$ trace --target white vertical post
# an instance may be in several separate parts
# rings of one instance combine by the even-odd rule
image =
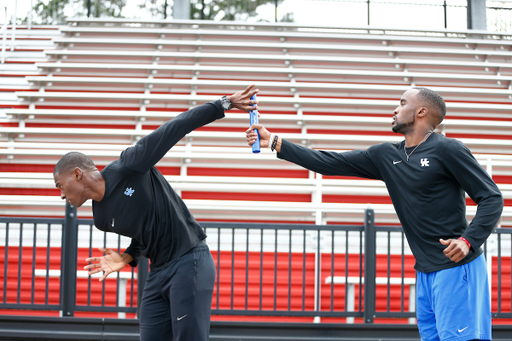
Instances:
[[[491,298],[491,302],[492,300],[492,259],[495,252],[496,246],[496,237],[491,234],[487,240],[487,245],[486,249],[487,257],[486,261],[488,277],[489,288],[489,294]],[[487,160],[487,165],[486,170],[491,177],[492,179],[492,159],[489,157]]]
[[[126,291],[127,279],[125,278],[120,278],[119,280],[118,295],[118,306],[121,307],[126,307]],[[118,318],[126,318],[126,313],[124,312],[119,312],[118,314]]]
[[[495,236],[491,234],[489,238],[487,239],[486,248],[487,257],[486,261],[488,277],[489,288],[489,294],[492,301],[492,261],[496,248],[496,240]]]
[[[8,23],[7,12],[7,8],[8,7],[4,6],[4,23],[2,27],[3,35],[2,50],[1,63],[3,64],[5,61],[5,51],[6,47],[7,31]]]
[[[14,5],[14,11],[12,17],[12,27],[11,46],[11,51],[14,51],[15,45],[15,35],[17,16],[17,0],[15,0]]]
[[[355,306],[355,284],[353,283],[348,282],[347,285],[346,292],[347,300],[347,304],[346,311],[349,312],[354,312]],[[353,324],[354,322],[354,317],[347,317],[346,319],[346,323],[349,324]]]
[[[487,31],[487,20],[486,13],[487,9],[485,0],[467,0],[467,28],[471,30],[476,30]]]
[[[410,290],[409,295],[409,312],[415,312],[416,308],[416,300],[415,302],[416,296],[416,284],[410,284],[409,287]],[[414,317],[412,317],[408,319],[409,324],[416,324],[416,318]]]
[[[322,248],[320,243],[321,241],[320,239],[321,237],[319,233],[317,233],[317,244],[315,250],[315,284],[314,293],[315,311],[320,311],[321,307],[321,250]],[[320,210],[315,210],[315,225],[321,225],[324,223],[323,218],[323,212]],[[318,197],[318,192],[313,193],[315,203],[321,202],[321,190],[320,193],[320,197]],[[313,322],[316,323],[322,322],[320,316],[315,316]],[[316,173],[317,179],[320,178],[321,182],[321,175]]]
[[[174,0],[173,5],[173,19],[191,20],[190,15],[191,15],[190,10],[190,0]]]
[[[320,239],[320,234],[316,233],[317,240],[316,242],[317,244],[315,248],[315,271],[314,294],[314,310],[319,311],[321,306],[320,297],[320,293],[321,289],[319,286],[321,285],[320,282],[321,271],[320,270],[321,265],[320,252],[318,251],[319,247]],[[320,323],[321,321],[320,316],[315,316],[312,323]],[[317,213],[317,221],[318,219],[318,210]]]
[[[488,157],[487,160],[487,169],[486,169],[490,177],[491,176],[492,178],[492,171],[493,173],[492,166],[492,161],[491,157]]]
[[[33,4],[33,0],[31,0],[30,3],[30,7],[28,13],[28,29],[30,30],[32,27],[32,18]]]
[[[182,159],[180,169],[180,176],[184,178],[187,176],[188,172],[188,164],[192,161],[190,157],[186,157]],[[185,137],[185,156],[192,155],[192,148],[193,138],[191,137]]]

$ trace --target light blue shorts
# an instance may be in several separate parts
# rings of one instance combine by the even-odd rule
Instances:
[[[417,323],[422,341],[464,341],[476,339],[481,340],[492,340],[491,306],[487,270],[484,255],[482,254],[470,263],[448,269],[427,273],[417,272]]]

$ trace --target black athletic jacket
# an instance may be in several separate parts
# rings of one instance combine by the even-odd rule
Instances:
[[[139,256],[143,255],[151,260],[151,269],[155,270],[163,267],[185,253],[206,237],[203,229],[194,218],[180,197],[173,189],[154,165],[179,141],[190,132],[217,119],[225,116],[219,100],[196,107],[181,114],[141,139],[136,144],[122,152],[119,159],[107,165],[101,173],[105,181],[105,195],[100,202],[93,201],[94,225],[102,231],[112,232],[132,238],[131,244],[125,252],[131,255],[135,260],[129,264],[136,267]]]
[[[341,153],[312,150],[283,140],[279,158],[295,163],[308,169],[326,175],[354,176],[384,181],[408,240],[411,249],[416,259],[416,269],[425,273],[453,267],[470,262],[482,253],[481,245],[485,242],[501,215],[503,204],[503,198],[497,186],[487,173],[477,162],[467,147],[459,141],[434,133],[413,152],[408,162],[404,150],[405,141],[398,143],[384,143],[373,146],[366,150],[357,150]],[[457,238],[462,236],[472,244],[469,253],[460,263],[454,263],[442,253],[446,247],[440,243],[439,239]],[[469,227],[466,217],[465,192],[478,204],[477,212]],[[410,154],[412,149],[407,149]]]

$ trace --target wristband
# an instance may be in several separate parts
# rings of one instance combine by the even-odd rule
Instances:
[[[461,236],[461,237],[458,238],[458,240],[462,240],[467,244],[470,249],[471,247],[471,245],[468,240]]]
[[[271,151],[273,152],[275,150],[277,143],[278,139],[278,135],[275,135],[272,143]]]

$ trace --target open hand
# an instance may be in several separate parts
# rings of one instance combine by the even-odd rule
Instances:
[[[231,102],[233,108],[236,108],[246,112],[253,110],[257,110],[258,108],[257,104],[260,103],[256,100],[249,99],[255,94],[259,92],[259,89],[254,89],[255,84],[248,86],[245,90],[239,91],[232,95],[227,97]]]
[[[86,261],[93,263],[84,267],[84,269],[89,270],[88,275],[90,275],[104,271],[103,276],[98,281],[102,281],[110,274],[118,271],[125,267],[128,263],[122,255],[115,251],[111,249],[99,248],[99,251],[106,254],[105,256],[101,257],[95,257],[87,258]]]
[[[446,240],[440,239],[441,244],[448,246],[442,252],[452,261],[457,263],[464,259],[469,252],[469,248],[467,244],[462,240],[454,239],[450,239]]]

